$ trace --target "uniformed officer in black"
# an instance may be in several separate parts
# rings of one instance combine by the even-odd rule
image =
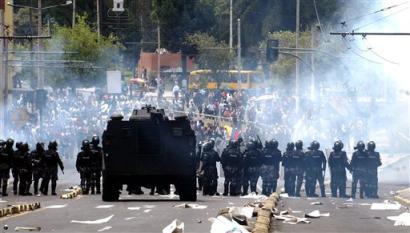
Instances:
[[[273,140],[265,142],[265,147],[262,152],[261,164],[262,164],[261,168],[262,186],[262,194],[268,196],[272,193],[276,191],[277,185],[277,181],[279,177],[279,172],[280,162],[282,159],[281,151],[278,148],[278,141]]]
[[[92,159],[92,179],[93,179],[92,183],[94,184],[96,191],[97,194],[101,194],[101,184],[102,166],[102,162],[103,156],[102,149],[99,145],[100,141],[99,137],[95,134],[92,138],[91,143],[91,148],[93,156]],[[94,188],[91,188],[91,194],[94,194],[95,192]]]
[[[361,141],[359,141],[354,149],[357,150],[353,153],[351,162],[352,174],[353,178],[352,183],[351,197],[354,198],[356,197],[357,184],[359,183],[360,185],[360,198],[364,198],[365,187],[366,187],[368,181],[367,180],[367,174],[366,172],[368,159],[368,155],[366,151],[365,150],[365,144]]]
[[[57,195],[56,190],[57,183],[58,177],[58,165],[63,173],[64,169],[64,166],[57,151],[57,147],[58,145],[56,141],[51,141],[50,143],[49,141],[48,149],[45,153],[44,157],[41,159],[40,163],[44,170],[44,176],[41,185],[40,191],[41,191],[43,195],[47,195],[48,194],[48,190],[50,179],[51,183],[52,195]]]
[[[18,190],[18,194],[22,196],[29,196],[33,195],[29,191],[32,179],[32,167],[31,160],[29,154],[29,147],[27,143],[24,143],[19,146],[20,149],[15,153],[14,161],[14,168],[16,169],[19,176]]]
[[[200,164],[200,160],[202,152],[202,148],[203,148],[202,142],[199,142],[197,147],[196,156],[197,160],[196,169],[199,170]],[[203,187],[203,185],[202,174],[197,174],[198,185],[197,190],[202,191]]]
[[[291,189],[295,188],[295,179],[296,181],[296,187],[294,193],[296,197],[300,197],[300,191],[303,183],[305,168],[305,154],[303,151],[303,143],[300,139],[295,143],[295,147],[296,149],[292,154],[292,155],[289,160],[290,167],[293,168],[291,174],[291,185],[292,185]]]
[[[346,194],[346,180],[347,182],[346,169],[351,171],[351,167],[348,161],[348,159],[345,151],[342,151],[344,144],[339,140],[334,143],[333,150],[329,156],[328,162],[330,170],[331,180],[330,185],[331,189],[332,197],[337,197],[339,191],[339,197],[346,198],[350,197]]]
[[[6,142],[2,140],[0,140],[0,185],[2,188],[2,196],[8,196],[7,192],[8,180],[10,178],[11,158],[7,152],[6,146]]]
[[[286,151],[284,153],[282,159],[282,165],[284,168],[284,185],[285,193],[288,193],[289,196],[293,196],[295,195],[295,191],[294,182],[292,174],[293,168],[289,162],[291,157],[294,152],[294,143],[292,142],[288,142],[290,143],[287,143]]]
[[[224,150],[221,156],[221,161],[223,168],[225,177],[224,186],[224,191],[222,195],[227,196],[228,194],[232,196],[236,196],[240,194],[240,168],[242,159],[242,155],[240,149],[240,141],[236,141],[228,145]]]
[[[250,185],[250,189],[252,193],[256,193],[257,194],[256,186],[260,175],[261,161],[262,155],[261,157],[261,152],[258,148],[258,142],[256,141],[250,141],[247,145],[246,149],[244,153],[242,162],[243,174],[243,181],[242,179],[243,190],[242,195],[248,195],[248,188]]]
[[[40,163],[41,159],[44,157],[45,153],[44,143],[43,143],[40,142],[36,144],[36,149],[34,150],[30,153],[30,157],[32,164],[33,181],[34,181],[33,185],[34,190],[34,194],[37,195],[39,194],[39,182],[41,177],[42,179],[43,175],[43,168],[41,164]]]
[[[367,169],[367,180],[368,182],[366,190],[366,196],[370,198],[378,198],[378,167],[382,165],[379,152],[375,151],[376,145],[374,141],[369,141],[367,144],[367,152],[368,156]]]
[[[13,184],[13,194],[15,195],[19,194],[18,193],[19,175],[18,170],[15,165],[15,157],[16,155],[21,149],[22,142],[16,142],[16,149],[14,152],[13,145],[10,143],[7,143],[7,149],[9,154],[11,154],[12,158],[12,166]],[[11,147],[10,145],[11,144]]]
[[[93,164],[93,153],[91,150],[90,142],[88,140],[84,140],[82,143],[82,150],[78,153],[76,163],[76,168],[79,173],[80,173],[81,185],[82,190],[83,194],[88,194],[90,189],[92,189],[94,185],[92,180]]]
[[[214,149],[214,141],[212,140],[203,145],[203,149],[200,160],[199,173],[202,173],[201,174],[203,181],[203,195],[209,195],[211,196],[216,195],[220,195],[217,192],[218,177],[217,170],[217,162],[220,162],[220,158],[218,154]]]
[[[316,186],[316,182],[320,183],[319,184],[321,193],[321,197],[326,197],[325,190],[324,180],[324,176],[326,168],[326,158],[323,151],[319,150],[320,146],[319,142],[313,141],[308,149],[310,150],[306,154],[305,158],[306,172],[305,179],[306,181],[305,186],[306,192],[308,197],[319,197],[315,192]]]

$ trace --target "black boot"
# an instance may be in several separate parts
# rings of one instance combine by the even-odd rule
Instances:
[[[223,196],[228,196],[229,194],[229,182],[226,182],[225,180],[224,185],[224,189]]]
[[[52,181],[52,195],[57,195],[56,190],[56,184],[57,186],[56,181]]]
[[[8,196],[7,191],[7,181],[3,181],[2,190],[2,196]]]

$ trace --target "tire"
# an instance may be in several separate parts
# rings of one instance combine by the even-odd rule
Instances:
[[[197,201],[196,179],[196,178],[194,175],[193,178],[190,176],[189,177],[185,177],[181,178],[178,187],[179,185],[179,191],[180,201]]]
[[[104,173],[103,176],[103,182],[102,187],[103,185],[102,199],[103,201],[108,202],[118,201],[119,197],[119,191],[116,186],[117,186],[113,178],[108,175]]]

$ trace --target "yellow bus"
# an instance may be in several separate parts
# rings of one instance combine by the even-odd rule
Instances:
[[[238,89],[238,83],[240,89],[254,89],[263,88],[267,86],[265,81],[263,72],[259,71],[249,70],[241,70],[238,76],[238,70],[222,70],[214,72],[210,70],[195,70],[190,73],[188,80],[188,86],[190,90],[203,89],[216,90],[214,89],[234,90]],[[237,81],[240,79],[240,82]]]

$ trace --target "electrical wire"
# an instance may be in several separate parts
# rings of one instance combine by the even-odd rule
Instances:
[[[355,55],[371,63],[376,64],[383,64],[377,61],[372,60],[366,57],[361,55],[355,51],[354,50],[351,46],[347,44],[346,39],[343,39],[343,41],[348,50],[349,51]]]
[[[368,44],[367,48],[368,46],[368,51],[369,51],[374,55],[379,58],[389,63],[396,65],[400,65],[400,63],[396,62],[385,57],[381,55],[375,51],[374,51],[373,47],[370,42],[370,41],[366,39],[368,38],[363,38],[366,42]]]
[[[384,16],[373,21],[369,23],[358,27],[352,30],[355,31],[356,31],[363,28],[374,24],[387,18],[402,12],[408,9],[410,9],[410,5],[409,7],[404,8],[397,11],[391,14]]]
[[[347,20],[340,22],[340,24],[344,25],[348,22],[350,21],[354,21],[371,15],[376,14],[390,10],[396,8],[400,6],[405,5],[410,3],[410,1],[405,1],[407,2],[404,2],[387,7],[383,8],[373,12],[363,15],[357,16]]]

